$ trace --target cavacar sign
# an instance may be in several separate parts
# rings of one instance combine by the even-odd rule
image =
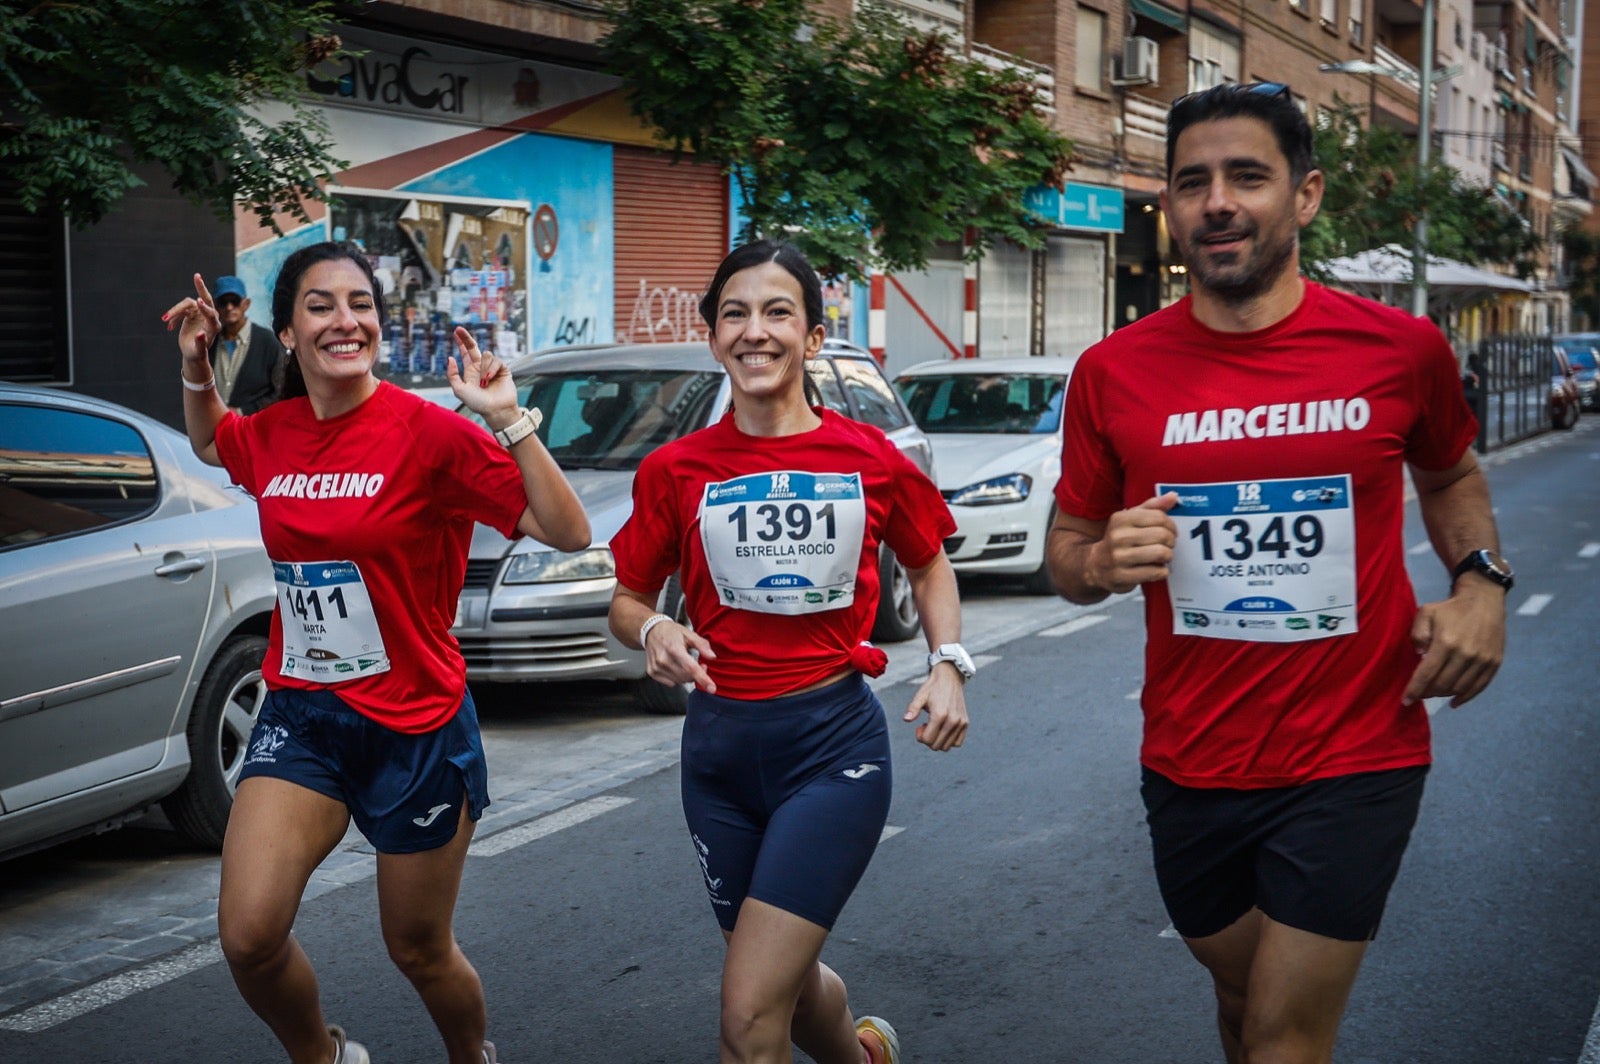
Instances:
[[[313,93],[360,105],[397,107],[450,115],[464,115],[468,106],[467,87],[471,78],[441,68],[441,64],[431,61],[431,53],[421,46],[408,47],[398,58],[373,52],[347,56],[307,73],[307,86]]]

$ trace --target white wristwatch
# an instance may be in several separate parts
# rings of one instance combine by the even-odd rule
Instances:
[[[542,423],[542,412],[537,409],[522,408],[518,419],[502,429],[493,431],[495,439],[508,448],[533,434]]]
[[[964,680],[969,680],[975,675],[976,667],[971,657],[962,645],[958,643],[940,644],[928,657],[927,661],[930,672],[938,663],[947,661],[954,665]]]

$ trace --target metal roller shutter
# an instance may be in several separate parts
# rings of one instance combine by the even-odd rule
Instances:
[[[674,166],[666,153],[618,145],[614,148],[615,288],[615,336],[619,342],[663,342],[704,338],[707,334],[697,311],[702,290],[729,249],[728,184],[717,168],[685,159]]]
[[[23,208],[15,181],[0,177],[0,380],[23,382],[56,382],[67,381],[69,341],[65,222],[57,212],[31,214]]]

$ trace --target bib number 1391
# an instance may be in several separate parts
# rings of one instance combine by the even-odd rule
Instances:
[[[707,485],[702,501],[700,531],[707,565],[723,606],[760,612],[792,615],[846,608],[853,602],[856,575],[867,521],[860,474],[784,470],[749,475]]]
[[[834,503],[826,504],[816,511],[804,503],[794,503],[782,508],[775,504],[767,503],[755,507],[753,515],[747,505],[737,506],[728,516],[728,522],[736,526],[736,535],[740,542],[749,542],[751,537],[751,520],[755,521],[754,538],[763,542],[775,542],[784,537],[797,541],[809,540],[815,526],[825,540],[834,540],[837,534]]]

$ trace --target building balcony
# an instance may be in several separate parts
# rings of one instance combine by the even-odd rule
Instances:
[[[902,16],[913,25],[923,30],[941,32],[959,41],[964,39],[965,7],[963,0],[875,0],[878,5]]]
[[[1052,68],[981,43],[969,43],[968,49],[972,59],[992,69],[1003,72],[1019,73],[1028,77],[1038,88],[1041,100],[1046,110],[1054,112],[1055,92],[1055,81]]]
[[[1420,84],[1421,77],[1417,66],[1396,52],[1380,43],[1375,43],[1373,47],[1373,64],[1391,68],[1397,72],[1392,76],[1413,86]]]
[[[1166,138],[1166,124],[1170,103],[1141,96],[1130,92],[1125,96],[1124,123],[1126,133],[1132,137],[1149,138],[1158,147],[1163,146]],[[1142,147],[1150,148],[1149,143]]]

